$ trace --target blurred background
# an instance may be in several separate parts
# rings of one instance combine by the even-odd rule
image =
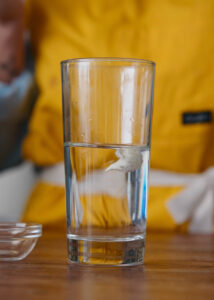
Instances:
[[[63,183],[64,175],[58,168],[63,159],[62,112],[61,104],[60,61],[70,58],[85,57],[119,57],[140,58],[155,61],[157,65],[156,70],[151,153],[151,186],[149,191],[148,212],[148,230],[213,233],[214,189],[214,125],[213,121],[214,101],[214,39],[214,1],[210,0],[96,0],[92,1],[54,0],[0,0],[0,208],[0,221],[16,221],[20,220],[39,222],[46,226],[64,227],[65,223],[65,195]]]

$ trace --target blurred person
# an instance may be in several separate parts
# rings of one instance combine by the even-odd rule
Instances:
[[[40,222],[47,226],[65,224],[65,193],[63,183],[63,150],[61,93],[60,80],[60,61],[70,58],[85,57],[125,57],[150,59],[157,63],[152,133],[151,167],[155,170],[151,179],[148,206],[148,229],[213,232],[212,208],[214,197],[210,193],[213,175],[212,167],[214,163],[214,129],[212,116],[214,108],[214,61],[213,57],[214,43],[213,37],[214,23],[214,2],[210,0],[205,1],[155,0],[93,0],[74,1],[66,0],[28,0],[25,7],[36,61],[36,77],[40,92],[30,124],[29,132],[25,140],[23,150],[24,156],[44,168],[44,172],[31,195],[23,219],[27,221]],[[101,220],[91,211],[91,223],[100,226],[100,222],[112,226],[116,224],[118,218],[114,214],[114,203],[106,197],[96,197],[96,211],[103,212],[105,203],[108,208],[108,215],[104,216],[105,220]],[[97,159],[96,163],[98,169],[102,160]],[[120,218],[126,221],[127,212]],[[83,206],[87,204],[82,199]]]
[[[24,6],[22,0],[0,0],[0,170],[2,170],[17,165],[22,161],[21,148],[21,144],[24,136],[27,130],[27,124],[33,101],[33,96],[34,84],[32,71],[29,67],[29,63],[25,64],[25,59],[24,24]]]

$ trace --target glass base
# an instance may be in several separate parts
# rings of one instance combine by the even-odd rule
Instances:
[[[143,263],[144,258],[145,244],[145,236],[140,235],[132,237],[120,238],[105,238],[95,237],[91,238],[73,235],[69,234],[67,239],[68,247],[68,257],[70,262],[74,263],[78,263],[88,265],[117,265],[126,266],[137,265]]]

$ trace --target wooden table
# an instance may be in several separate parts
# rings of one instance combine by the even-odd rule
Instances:
[[[159,234],[149,233],[147,239],[145,264],[141,266],[131,267],[86,267],[68,264],[66,258],[66,244],[64,233],[60,234],[49,233],[40,239],[34,251],[24,261],[9,263],[0,263],[0,300],[21,299],[50,299],[54,300],[73,299],[77,300],[86,299],[99,299],[103,300],[124,299],[156,299],[160,300],[165,299],[201,299],[205,300],[210,299],[214,299],[214,236],[185,235],[167,234]]]

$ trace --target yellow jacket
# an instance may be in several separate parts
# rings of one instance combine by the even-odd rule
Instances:
[[[187,124],[182,124],[182,117],[184,113],[189,112],[214,111],[214,56],[214,41],[213,37],[214,27],[214,1],[148,0],[92,0],[73,1],[69,0],[28,0],[26,4],[26,14],[36,60],[36,78],[40,92],[39,97],[30,124],[29,133],[25,141],[23,149],[25,157],[32,160],[38,165],[47,166],[53,165],[63,160],[62,117],[61,108],[60,61],[68,58],[83,57],[128,57],[150,59],[157,63],[155,86],[154,108],[152,129],[151,168],[187,173],[199,173],[214,164],[214,122]],[[65,222],[64,188],[39,182],[32,193],[23,220],[40,222],[49,225]],[[149,190],[148,213],[148,228],[153,229],[182,230],[186,228],[186,224],[178,226],[168,212],[165,206],[166,201],[183,188],[181,187],[153,187]],[[124,211],[124,219],[128,212]]]

